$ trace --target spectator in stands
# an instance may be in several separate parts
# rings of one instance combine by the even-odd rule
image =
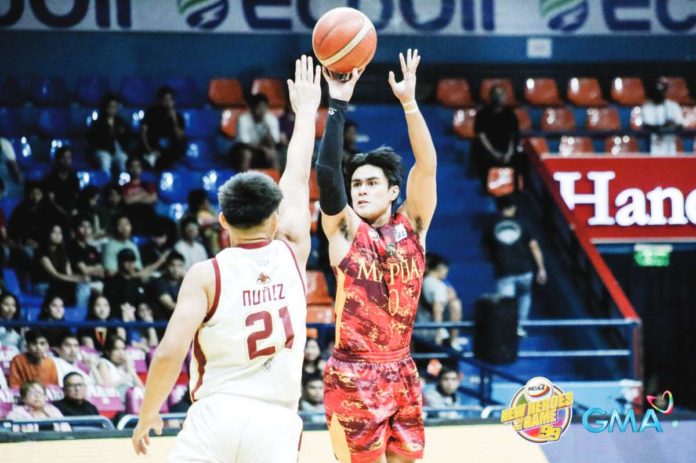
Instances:
[[[37,294],[44,296],[49,293],[58,295],[70,305],[86,306],[91,289],[89,284],[90,276],[73,272],[67,249],[64,243],[64,236],[61,226],[53,225],[47,229],[47,234],[35,256],[35,270],[33,274],[34,290]]]
[[[221,249],[220,240],[221,229],[218,219],[218,215],[211,206],[206,190],[198,188],[190,191],[187,198],[188,206],[186,217],[190,217],[196,220],[200,227],[200,231],[203,242],[206,248],[212,255],[216,255]]]
[[[66,417],[73,416],[98,416],[99,412],[97,408],[86,399],[87,384],[90,384],[80,372],[70,372],[65,375],[62,380],[63,386],[64,398],[52,404]]]
[[[103,292],[103,280],[105,277],[105,271],[102,262],[102,257],[98,249],[90,244],[92,241],[92,223],[88,216],[76,216],[73,221],[73,238],[68,247],[68,254],[72,270],[78,275],[82,275],[90,279],[90,286],[93,291]]]
[[[105,356],[94,369],[92,373],[98,385],[117,388],[121,396],[121,399],[125,401],[125,395],[128,388],[133,387],[145,387],[135,370],[133,361],[128,358],[126,351],[126,345],[124,339],[117,337],[112,337],[108,339],[104,352]]]
[[[323,374],[326,362],[321,356],[321,350],[318,341],[314,338],[308,337],[306,341],[304,352],[303,371],[303,376],[321,375]]]
[[[43,181],[45,186],[46,194],[49,199],[66,218],[71,216],[75,212],[79,193],[80,187],[76,171],[72,167],[72,151],[70,147],[66,146],[62,146],[56,150],[52,169]]]
[[[42,333],[34,330],[30,330],[25,333],[26,352],[15,356],[11,361],[8,381],[10,388],[19,387],[26,381],[36,381],[43,385],[58,384],[57,369],[53,360],[48,356],[49,346],[48,341]]]
[[[138,246],[131,240],[132,228],[130,219],[126,215],[122,215],[115,219],[115,228],[113,236],[106,244],[103,250],[103,263],[107,276],[112,276],[116,274],[118,270],[118,264],[117,257],[121,251],[127,249],[132,251],[138,269],[142,268]]]
[[[343,165],[345,166],[349,159],[354,155],[360,152],[357,147],[357,143],[358,127],[356,122],[350,120],[346,120],[344,127],[344,146],[343,150],[344,156]]]
[[[456,371],[448,367],[443,367],[440,371],[436,385],[429,385],[424,388],[424,398],[425,406],[438,409],[446,409],[459,408],[466,403],[466,397],[459,389],[461,382],[461,375]],[[455,411],[450,411],[446,412],[436,412],[433,417],[454,419],[463,418],[462,414]]]
[[[100,206],[100,199],[101,195],[99,189],[93,186],[88,186],[82,189],[78,198],[77,209],[78,216],[87,218],[91,225],[92,233],[88,241],[89,245],[96,245],[105,242],[107,235],[107,229],[101,221],[100,213],[102,208]]]
[[[39,320],[47,322],[65,322],[65,307],[63,299],[59,295],[53,294],[48,294],[45,298],[42,304]],[[66,327],[59,327],[51,326],[49,327],[44,327],[42,331],[48,341],[50,346],[59,346],[64,336],[71,333],[70,329]]]
[[[137,346],[135,345],[132,347],[138,347],[147,352],[151,348],[156,347],[159,343],[159,336],[156,329],[153,327],[147,327],[149,328],[135,329],[133,331],[137,331],[137,335],[141,340]],[[149,304],[139,304],[136,311],[137,316],[139,321],[151,323],[154,322],[154,312]]]
[[[241,115],[238,120],[238,142],[243,143],[250,146],[254,153],[254,161],[251,163],[255,166],[258,165],[262,168],[278,168],[278,154],[277,147],[280,142],[280,130],[278,118],[269,111],[269,104],[268,99],[263,93],[259,93],[250,96],[248,100],[250,111]]]
[[[13,197],[21,195],[23,190],[22,187],[23,180],[19,166],[17,162],[15,150],[8,139],[0,137],[0,179],[4,179],[6,183],[5,186],[6,192],[9,197]]]
[[[78,336],[82,345],[91,349],[102,351],[106,344],[106,340],[111,336],[117,336],[128,340],[128,334],[125,328],[121,327],[115,328],[108,328],[104,326],[96,326],[98,327],[80,328],[78,331]],[[89,301],[86,321],[100,321],[107,322],[113,320],[119,319],[111,316],[111,307],[109,301],[104,295],[97,293],[93,293]],[[121,312],[123,317],[123,321],[135,321],[135,307],[129,304],[124,304],[121,308]]]
[[[513,167],[518,175],[521,171],[521,156],[516,155],[519,136],[519,122],[513,109],[506,106],[506,95],[503,87],[495,86],[490,89],[490,103],[479,110],[476,115],[474,130],[476,134],[476,138],[472,146],[472,160],[477,169],[481,183],[483,191],[491,191],[493,181],[490,177],[496,175],[490,171],[495,168],[506,167]]]
[[[130,157],[127,162],[126,168],[130,177],[130,181],[121,187],[122,196],[126,212],[133,225],[134,233],[139,234],[149,234],[152,230],[152,218],[156,215],[154,207],[158,199],[157,188],[153,183],[142,181],[141,177],[142,171],[142,162],[140,158],[136,157]]]
[[[158,262],[165,263],[166,258],[166,254],[170,252],[172,248],[172,240],[173,230],[177,227],[174,223],[165,217],[159,216],[154,221],[152,228],[152,235],[150,240],[140,246],[140,253],[143,265],[147,267]],[[155,271],[161,271],[161,266],[155,268]]]
[[[324,394],[324,387],[323,380],[321,375],[314,375],[303,378],[303,384],[302,397],[299,408],[303,412],[321,413],[321,415],[313,415],[307,418],[306,421],[314,423],[326,423],[326,418],[323,398]]]
[[[19,319],[19,302],[17,298],[14,294],[7,292],[3,292],[0,296],[0,321],[10,321]],[[0,326],[0,346],[14,347],[21,351],[22,349],[23,339],[18,328]]]
[[[682,129],[683,123],[683,115],[681,107],[675,102],[666,98],[667,86],[667,82],[663,79],[658,79],[650,89],[648,96],[650,98],[642,105],[643,128],[651,134],[650,141],[650,151],[651,155],[677,155],[676,137],[675,133]]]
[[[200,227],[196,219],[189,217],[182,220],[181,225],[181,238],[174,246],[174,250],[184,257],[185,266],[187,271],[193,264],[208,259],[208,254],[204,246],[198,241],[200,233]]]
[[[105,294],[111,306],[123,312],[128,307],[126,304],[136,308],[141,304],[146,303],[145,285],[142,280],[138,267],[137,257],[131,249],[122,249],[118,255],[118,273],[107,281],[105,289]],[[121,313],[122,316],[127,314]]]
[[[500,213],[484,237],[484,245],[489,251],[494,267],[497,283],[497,291],[500,296],[515,298],[518,306],[518,320],[522,322],[528,319],[531,306],[531,293],[535,267],[537,271],[536,280],[538,284],[545,284],[547,276],[542,252],[538,243],[532,234],[528,225],[516,217],[517,208],[513,196],[504,196],[497,199],[497,205]],[[520,326],[518,330],[518,336],[527,336],[526,331]]]
[[[449,316],[449,321],[460,322],[462,317],[461,303],[453,287],[446,282],[449,270],[449,263],[444,257],[430,252],[428,258],[428,268],[423,283],[421,301],[422,309],[418,314],[419,321],[430,322],[443,322],[446,310]],[[434,340],[438,344],[442,344],[444,338],[449,337],[451,346],[459,349],[458,336],[458,329],[453,328],[448,332],[443,328],[436,331]]]
[[[236,143],[230,149],[228,157],[230,167],[238,173],[245,172],[253,168],[259,168],[254,165],[254,152],[250,145],[242,143]]]
[[[166,262],[164,274],[153,282],[151,290],[153,302],[150,306],[157,307],[156,318],[162,320],[169,320],[175,308],[178,294],[186,271],[184,257],[176,251],[169,254]]]
[[[176,108],[173,89],[166,87],[161,87],[157,92],[158,104],[147,109],[141,124],[141,138],[146,160],[150,165],[155,167],[159,170],[165,170],[182,157],[185,152],[186,146],[185,123],[183,116]]]
[[[9,420],[21,420],[44,419],[50,418],[59,419],[64,417],[59,409],[47,402],[44,386],[38,382],[30,380],[22,383],[20,389],[20,395],[23,405],[16,405],[5,418]],[[55,423],[44,429],[46,425],[31,424],[21,426],[22,432],[45,430],[50,430],[68,432],[72,430],[68,423]]]
[[[104,188],[102,196],[103,200],[103,204],[98,209],[97,214],[101,227],[105,231],[110,234],[116,234],[117,224],[117,219],[125,214],[125,208],[123,203],[123,199],[120,188],[117,184],[110,184]]]
[[[54,357],[54,361],[56,365],[58,378],[60,386],[64,386],[64,377],[69,374],[76,374],[82,377],[82,383],[93,384],[93,380],[89,375],[90,367],[80,360],[80,348],[77,336],[71,333],[67,333],[63,337],[58,348],[58,357]]]
[[[192,404],[190,394],[190,388],[187,387],[186,391],[184,393],[181,398],[181,400],[172,405],[169,409],[169,413],[186,413]]]
[[[97,118],[92,123],[89,129],[87,138],[89,146],[93,151],[102,171],[109,175],[117,176],[125,170],[125,164],[128,157],[127,153],[130,148],[132,137],[131,129],[127,121],[117,113],[122,105],[119,99],[115,94],[108,93],[103,97]]]

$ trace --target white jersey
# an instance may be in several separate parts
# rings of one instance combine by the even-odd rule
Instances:
[[[301,393],[301,380],[306,334],[306,292],[303,275],[288,244],[278,239],[267,243],[228,248],[220,252],[212,259],[216,278],[215,300],[209,313],[194,337],[190,371],[190,389],[193,401],[212,395],[227,394],[256,399],[296,410]]]

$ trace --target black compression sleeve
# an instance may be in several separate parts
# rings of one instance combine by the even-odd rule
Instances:
[[[330,216],[340,213],[347,204],[346,190],[344,182],[342,161],[343,157],[343,135],[346,109],[349,103],[339,100],[329,99],[329,108],[323,137],[320,144],[319,153],[316,164],[317,181],[320,189],[320,205],[322,212]]]

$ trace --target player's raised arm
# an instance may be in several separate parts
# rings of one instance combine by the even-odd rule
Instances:
[[[169,322],[164,336],[156,351],[149,369],[144,397],[138,423],[133,432],[132,441],[136,454],[146,454],[149,443],[149,430],[154,430],[157,434],[161,434],[163,423],[159,415],[159,410],[171,391],[178,376],[196,331],[200,326],[212,304],[214,297],[209,288],[215,277],[211,261],[205,261],[196,264],[187,272],[178,295],[176,307]]]
[[[421,58],[417,51],[409,49],[405,58],[403,54],[399,54],[403,79],[400,83],[396,81],[394,73],[390,71],[388,81],[395,95],[402,104],[406,118],[411,146],[415,157],[415,164],[409,174],[407,183],[406,200],[402,207],[423,242],[435,210],[437,200],[436,185],[436,170],[437,162],[436,151],[426,122],[418,108],[415,95],[416,83],[416,71]]]
[[[316,163],[317,179],[320,191],[320,206],[322,213],[322,225],[326,235],[329,240],[340,231],[345,234],[357,227],[357,216],[348,204],[342,164],[343,158],[343,135],[346,111],[355,86],[360,76],[360,72],[355,68],[349,78],[343,81],[332,78],[325,68],[323,73],[329,89],[329,108],[323,137],[320,145],[319,154]]]
[[[309,182],[315,135],[315,118],[321,98],[320,78],[321,78],[319,65],[314,70],[313,59],[304,55],[296,61],[295,80],[288,80],[289,97],[295,116],[295,123],[292,136],[289,143],[287,154],[287,164],[279,185],[284,197],[279,207],[279,216],[278,234],[292,244],[300,263],[306,263],[311,248],[310,237],[311,218],[309,211]]]

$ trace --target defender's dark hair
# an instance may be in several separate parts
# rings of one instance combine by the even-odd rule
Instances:
[[[380,168],[383,172],[388,181],[389,187],[396,186],[401,187],[402,182],[403,168],[400,156],[390,147],[384,146],[365,153],[360,153],[353,156],[346,162],[346,180],[349,186],[355,171],[360,167],[367,165],[371,165]]]
[[[259,225],[271,216],[278,208],[283,196],[281,190],[269,176],[258,172],[239,173],[231,178],[220,187],[218,191],[219,204],[224,217],[231,226],[240,229],[248,229]]]

